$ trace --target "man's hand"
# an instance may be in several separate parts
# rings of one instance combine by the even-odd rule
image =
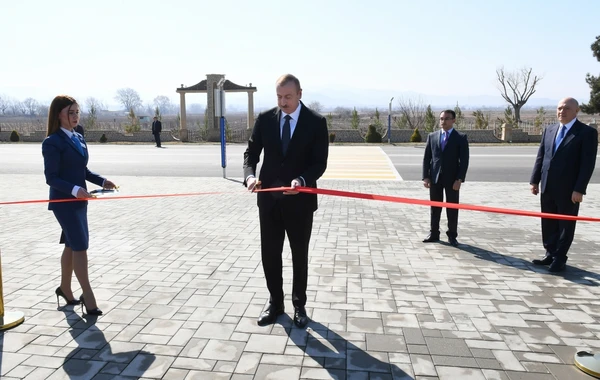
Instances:
[[[425,188],[430,188],[431,186],[431,180],[429,178],[425,178],[423,181],[423,184]]]
[[[539,192],[539,185],[537,184],[531,184],[531,192],[533,195],[537,195]]]
[[[575,191],[572,194],[572,202],[575,203],[581,203],[583,200],[583,194]]]
[[[301,186],[301,183],[299,179],[295,179],[291,181],[290,187],[293,189],[294,189]],[[285,195],[294,195],[300,193],[297,191],[286,191],[282,193]]]
[[[260,187],[260,183],[257,179],[256,177],[252,176],[248,178],[246,182],[247,190],[252,192],[256,189],[259,189]]]
[[[78,189],[77,196],[78,199],[92,198],[95,197],[91,195],[82,187],[81,187]]]
[[[453,184],[453,190],[455,191],[459,191],[461,186],[462,181],[460,180],[456,180]]]
[[[103,186],[104,189],[114,189],[119,188],[113,182],[109,180],[105,180]]]

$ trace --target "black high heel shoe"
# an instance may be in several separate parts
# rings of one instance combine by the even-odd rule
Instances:
[[[101,315],[103,314],[102,310],[101,310],[97,307],[93,309],[88,309],[83,296],[82,294],[80,297],[81,304],[82,306],[82,314],[84,314],[95,316]],[[83,311],[84,305],[86,312],[84,313]]]
[[[60,287],[58,287],[55,292],[55,293],[57,297],[57,304],[60,308],[59,297],[61,297],[63,298],[67,305],[77,305],[81,302],[80,301],[76,299],[70,300],[68,300],[66,296]]]

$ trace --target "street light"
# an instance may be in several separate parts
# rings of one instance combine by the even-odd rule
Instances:
[[[394,98],[393,96],[390,100],[389,104],[388,117],[388,144],[392,143],[391,142],[391,120],[392,106],[392,102]]]

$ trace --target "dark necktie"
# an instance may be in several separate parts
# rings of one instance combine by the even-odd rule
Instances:
[[[285,120],[282,131],[282,135],[281,139],[282,143],[282,150],[284,155],[286,154],[287,150],[290,140],[291,129],[290,122],[291,116],[286,114],[285,119]]]
[[[554,152],[556,152],[556,151],[564,138],[564,137],[566,133],[566,129],[567,129],[565,125],[563,125],[561,129],[555,142]]]
[[[446,131],[442,131],[442,139],[441,146],[442,150],[444,150],[446,145],[448,133]]]
[[[72,134],[71,139],[73,142],[76,148],[81,155],[84,156],[84,152],[79,139],[75,134]]]

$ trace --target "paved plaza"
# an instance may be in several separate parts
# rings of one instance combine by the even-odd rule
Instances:
[[[543,253],[539,221],[535,218],[460,211],[458,246],[421,243],[430,228],[428,207],[320,195],[311,241],[307,311],[312,320],[306,329],[297,329],[291,319],[291,261],[288,244],[284,249],[286,314],[270,327],[257,327],[256,319],[268,299],[260,258],[258,213],[255,194],[246,193],[238,178],[106,176],[122,187],[120,195],[133,195],[212,192],[201,196],[90,201],[90,275],[99,306],[106,313],[98,318],[83,317],[80,306],[57,307],[54,291],[60,280],[59,226],[46,204],[0,206],[0,242],[5,309],[25,312],[25,323],[0,335],[0,376],[4,379],[228,379],[232,380],[295,379],[381,380],[394,379],[486,380],[591,379],[573,365],[573,354],[579,350],[600,351],[600,225],[587,222],[578,224],[566,272],[555,276],[529,262]],[[467,181],[461,190],[462,203],[539,211],[539,198],[530,194],[528,183]],[[429,196],[420,181],[323,179],[318,185],[323,188],[425,199]],[[47,187],[42,174],[0,174],[0,201],[47,199]],[[600,184],[591,184],[579,214],[600,217]],[[73,279],[75,294],[81,293]]]

